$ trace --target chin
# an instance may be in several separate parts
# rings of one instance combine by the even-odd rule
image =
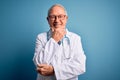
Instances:
[[[63,26],[53,26],[56,28],[61,28]]]

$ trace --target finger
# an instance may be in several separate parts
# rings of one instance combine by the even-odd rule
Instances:
[[[37,68],[36,71],[40,73],[42,72],[46,72],[47,70],[48,69],[41,68]]]
[[[41,73],[41,69],[40,68],[36,68],[36,71],[40,73]]]
[[[67,29],[63,28],[59,27],[61,28],[56,28],[56,30],[65,30]]]
[[[43,66],[42,67],[40,63],[39,65],[38,63],[37,68],[42,68]]]
[[[66,34],[66,30],[64,29],[60,29],[59,32],[61,34],[64,36]]]
[[[56,29],[55,30],[55,31],[59,32],[62,33],[60,32],[64,32],[67,31],[63,28],[58,28]]]
[[[42,75],[45,75],[46,72],[44,71],[38,70],[37,72]]]
[[[37,67],[42,68],[47,65],[45,64],[38,64]]]
[[[36,69],[37,71],[41,71],[41,68],[37,67]]]
[[[44,76],[48,75],[47,74],[46,72],[41,72],[40,74]]]

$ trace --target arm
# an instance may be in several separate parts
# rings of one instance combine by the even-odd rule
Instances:
[[[40,74],[45,76],[49,76],[54,74],[54,70],[51,64],[50,66],[49,64],[50,63],[52,56],[53,58],[56,48],[57,50],[59,46],[56,41],[53,40],[55,39],[50,38],[49,41],[46,42],[42,39],[45,37],[42,37],[39,35],[36,40],[36,44],[35,53],[33,59],[34,62],[37,68],[38,73],[40,73]]]
[[[51,36],[52,34],[52,39],[51,37],[48,41],[44,41],[44,37],[45,38],[48,36],[46,35],[38,35],[36,40],[36,44],[35,53],[33,59],[33,60],[36,66],[37,66],[37,64],[45,63],[49,64],[50,61],[52,56],[57,52],[55,51],[59,51],[59,45],[56,43],[61,40],[66,33],[65,29],[58,28],[56,29],[51,28],[52,32]]]
[[[54,72],[54,70],[52,66],[50,65],[49,65],[55,53],[58,53],[55,51],[59,51],[59,46],[57,42],[63,37],[65,33],[64,29],[60,29],[59,31],[59,29],[57,30],[51,29],[53,30],[52,33],[52,38],[49,39],[49,41],[44,41],[43,38],[44,40],[44,36],[38,35],[37,39],[36,40],[36,44],[35,53],[33,59],[34,62],[37,68],[37,70],[40,74],[45,76],[52,75]]]
[[[64,60],[62,63],[55,63],[51,64],[53,65],[56,77],[58,80],[60,79],[61,80],[66,80],[67,79],[68,80],[79,75],[84,73],[85,71],[85,64],[86,56],[84,54],[81,43],[80,38],[78,38],[78,40],[77,38],[73,46],[72,44],[73,47],[74,45],[71,58],[69,59]]]
[[[35,53],[34,54],[33,60],[36,66],[39,64],[44,64],[42,63],[46,64],[44,63],[49,64],[49,62],[51,58],[55,52],[56,48],[57,50],[59,46],[55,40],[51,38],[47,41],[43,41],[42,37],[43,38],[45,38],[40,36],[40,35],[38,35],[36,41]]]

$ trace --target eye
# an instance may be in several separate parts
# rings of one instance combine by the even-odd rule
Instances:
[[[58,18],[63,18],[65,16],[63,15],[59,15]]]
[[[65,15],[60,15],[57,17],[61,20],[63,20],[65,17]]]
[[[66,15],[57,15],[59,16],[55,15],[49,15],[49,19],[51,20],[55,20],[57,18],[60,20],[64,20]]]
[[[49,16],[49,18],[56,18],[54,17],[56,16],[53,15]]]

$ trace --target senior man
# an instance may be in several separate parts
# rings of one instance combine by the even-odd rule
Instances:
[[[80,36],[72,32],[69,32],[66,28],[66,24],[68,19],[67,12],[63,6],[59,4],[56,4],[51,7],[50,8],[48,11],[47,21],[48,21],[50,28],[51,29],[47,32],[45,32],[38,34],[36,41],[35,53],[33,59],[34,62],[36,66],[38,74],[37,79],[38,80],[78,80],[78,75],[84,74],[85,70],[86,57],[85,55],[82,47],[81,40]]]

